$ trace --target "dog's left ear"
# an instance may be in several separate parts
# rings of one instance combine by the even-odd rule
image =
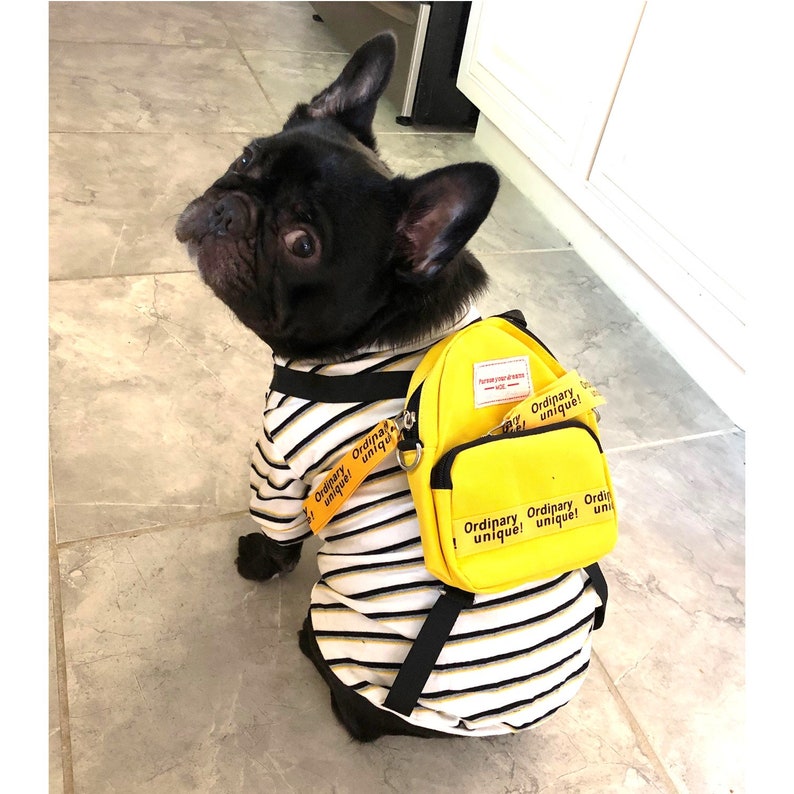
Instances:
[[[388,85],[396,58],[396,38],[392,32],[384,32],[369,40],[355,52],[337,79],[308,103],[299,105],[294,109],[285,127],[295,120],[306,119],[335,118],[343,124],[363,143],[371,148],[375,146],[372,124],[378,100]]]
[[[494,168],[484,163],[462,163],[438,169],[411,181],[400,177],[394,180],[398,193],[403,195],[403,210],[396,227],[396,250],[403,264],[398,272],[404,279],[417,282],[433,277],[460,252],[488,215],[499,188],[499,177]]]

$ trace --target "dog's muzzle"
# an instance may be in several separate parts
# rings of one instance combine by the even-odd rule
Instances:
[[[183,243],[200,242],[209,235],[218,238],[227,237],[233,240],[251,237],[256,227],[258,210],[249,197],[240,192],[222,192],[213,196],[208,193],[192,202],[183,212],[176,224],[175,233],[178,240]]]
[[[207,220],[207,233],[219,236],[229,235],[236,238],[246,236],[251,222],[250,211],[250,203],[242,199],[238,194],[224,194],[209,210]]]

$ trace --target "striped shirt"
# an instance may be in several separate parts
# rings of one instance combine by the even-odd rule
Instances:
[[[600,602],[585,571],[579,570],[497,594],[475,596],[474,604],[462,612],[408,721],[434,730],[461,735],[492,735],[518,731],[538,724],[570,700],[582,685],[590,659],[593,614]],[[342,682],[381,708],[401,664],[442,586],[424,567],[419,529],[406,476],[391,455],[371,472],[319,536],[323,542],[317,556],[320,578],[312,589],[310,611],[318,645],[329,666]],[[286,544],[312,537],[302,509],[303,501],[355,442],[383,418],[399,415],[405,399],[343,404],[315,403],[271,390],[267,395],[261,430],[254,446],[251,470],[251,514],[270,538]],[[314,365],[277,360],[280,365],[327,375],[347,375],[365,371],[413,371],[433,342],[478,317],[473,310],[454,327],[416,348],[365,352],[339,364]]]

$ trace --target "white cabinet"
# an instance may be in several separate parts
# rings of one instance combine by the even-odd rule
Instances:
[[[458,82],[459,88],[519,146],[542,150],[547,157],[583,176],[587,175],[625,63],[644,4],[643,0],[611,0],[607,3],[588,0],[527,0],[521,3],[473,2]]]
[[[741,423],[743,382],[748,260],[754,232],[744,210],[748,199],[738,178],[754,119],[748,117],[754,86],[754,62],[747,49],[750,6],[689,0],[532,0],[519,4],[474,0],[457,86],[481,109],[483,127],[493,126],[558,188],[625,255],[626,263],[599,273],[737,423]],[[498,165],[504,163],[504,152],[490,152]],[[681,321],[671,322],[671,305]]]
[[[731,14],[715,16],[713,8],[696,3],[649,2],[589,179],[594,188],[662,249],[656,257],[650,250],[642,255],[640,266],[744,368],[744,325],[747,313],[745,276],[750,262],[741,255],[748,253],[751,229],[742,208],[747,199],[736,179],[736,163],[748,150],[737,138],[737,131],[744,127],[742,93],[747,90],[743,60],[736,56],[736,42],[741,40],[743,31],[730,29]]]

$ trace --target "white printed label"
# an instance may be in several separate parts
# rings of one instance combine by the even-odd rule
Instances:
[[[497,404],[517,402],[524,399],[532,393],[532,387],[528,356],[515,357],[474,363],[474,396],[476,408]]]

